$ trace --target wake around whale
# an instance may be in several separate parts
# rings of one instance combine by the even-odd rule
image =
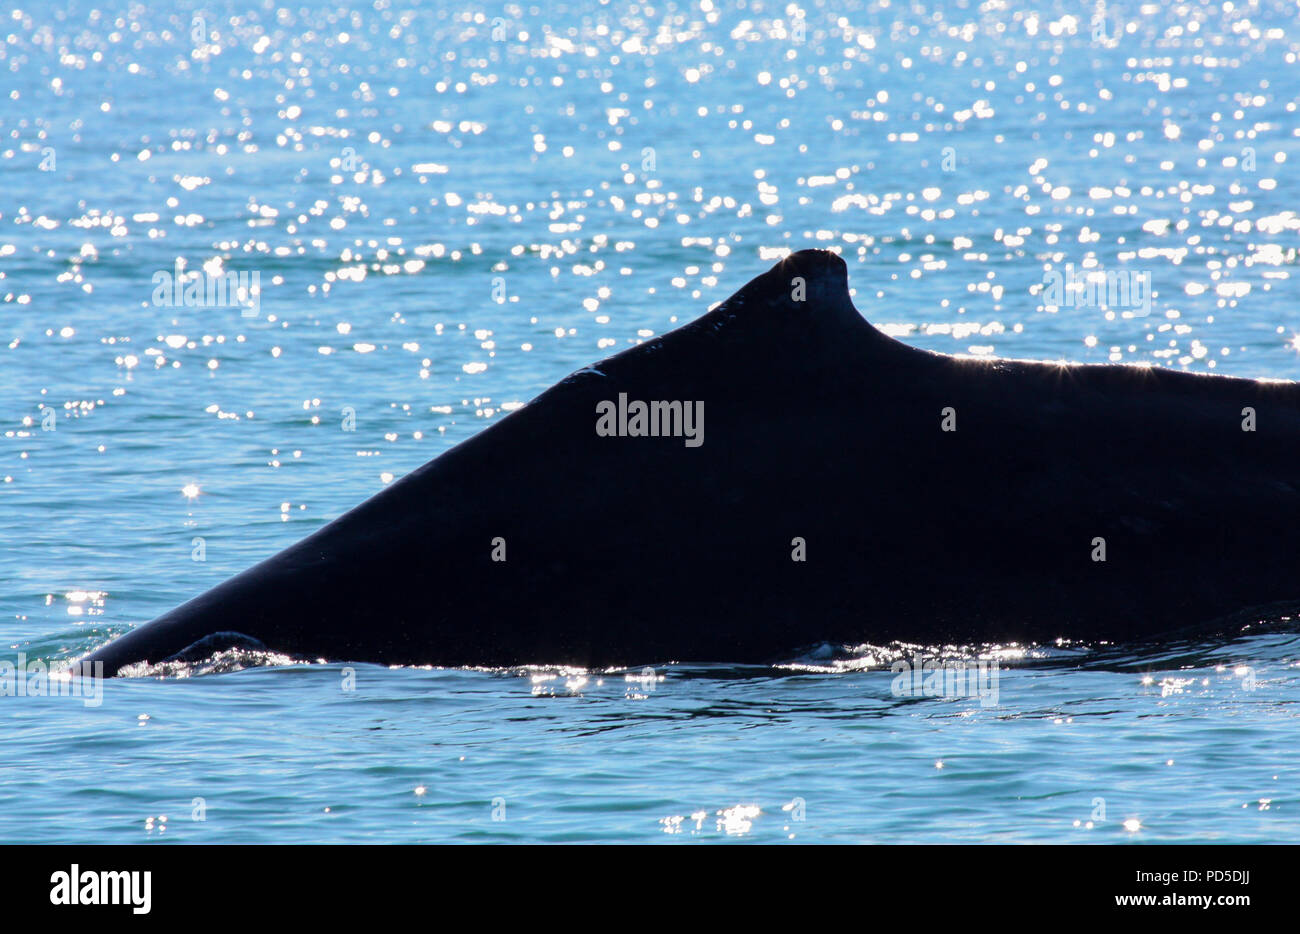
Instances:
[[[1126,641],[1207,625],[1233,625],[1300,608],[1300,384],[1198,375],[1158,368],[957,358],[908,347],[873,328],[851,304],[845,263],[832,252],[794,252],[704,317],[571,375],[540,396],[280,553],[89,654],[110,675],[131,664],[194,657],[243,642],[302,657],[395,664],[506,666],[521,664],[636,665],[670,661],[770,662],[813,643]]]

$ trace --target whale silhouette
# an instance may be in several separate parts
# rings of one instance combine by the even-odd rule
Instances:
[[[1233,625],[1300,609],[1300,384],[1198,375],[1158,368],[958,358],[908,347],[873,328],[851,304],[845,262],[831,252],[808,250],[792,253],[700,319],[583,369],[294,545],[86,656],[112,675],[128,664],[191,657],[242,642],[304,657],[395,664],[506,666],[521,664],[636,665],[672,661],[767,662],[817,643],[1126,641],[1202,626]]]

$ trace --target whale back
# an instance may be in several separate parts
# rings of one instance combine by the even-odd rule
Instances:
[[[1300,439],[1300,390],[1293,384],[1194,375],[1161,369],[962,359],[914,349],[879,332],[853,308],[844,261],[831,252],[793,253],[696,321],[571,374],[528,404],[408,475],[314,534],[92,655],[114,671],[125,663],[164,658],[215,632],[239,632],[278,649],[312,657],[442,665],[639,664],[673,660],[767,661],[811,642],[1131,639],[1220,619],[1247,606],[1300,600],[1293,565],[1300,545],[1300,479],[1293,456]],[[700,406],[699,445],[682,435],[602,431],[601,413],[623,413],[634,402]]]

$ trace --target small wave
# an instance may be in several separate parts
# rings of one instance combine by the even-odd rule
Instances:
[[[1061,639],[1048,644],[1008,642],[931,644],[900,641],[848,644],[820,643],[805,647],[774,663],[702,662],[661,662],[647,665],[588,667],[569,665],[522,664],[505,666],[445,666],[421,664],[383,666],[395,670],[453,670],[530,679],[536,694],[555,696],[580,694],[599,681],[614,680],[634,690],[639,683],[652,689],[670,671],[674,679],[728,680],[804,674],[842,674],[890,669],[895,662],[914,663],[917,658],[939,665],[950,662],[995,662],[1003,668],[1068,667],[1108,670],[1145,670],[1152,667],[1212,667],[1233,662],[1246,648],[1257,652],[1260,641],[1291,643],[1300,635],[1300,623],[1293,616],[1262,620],[1252,617],[1252,621],[1225,632],[1183,634],[1137,642],[1087,642]],[[217,633],[160,662],[126,665],[118,672],[121,677],[185,678],[197,675],[221,674],[259,667],[277,667],[349,662],[345,659],[308,658],[276,651],[237,633]],[[89,647],[68,647],[66,638],[57,637],[22,647],[29,657],[57,665],[89,651]]]
[[[927,644],[896,641],[883,644],[866,643],[836,646],[826,643],[807,649],[789,660],[778,663],[774,668],[803,672],[836,674],[850,672],[887,669],[896,661],[911,661],[919,657],[931,662],[966,661],[995,661],[1004,666],[1039,663],[1079,663],[1094,650],[1084,644],[1059,640],[1051,645],[1008,643],[950,644]]]
[[[241,647],[231,647],[214,652],[202,658],[174,658],[155,663],[137,663],[125,666],[117,673],[121,677],[144,678],[169,678],[182,679],[200,675],[222,674],[260,667],[279,667],[312,664],[310,660],[264,649]]]

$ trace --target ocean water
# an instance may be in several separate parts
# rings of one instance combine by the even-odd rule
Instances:
[[[1142,364],[1253,377],[1295,378],[1300,341],[1297,190],[1300,26],[1292,3],[1070,4],[673,2],[161,4],[75,2],[5,7],[0,46],[0,657],[56,667],[292,543],[578,368],[694,318],[794,248],[825,247],[845,256],[857,305],[875,325],[917,346],[953,353]],[[770,668],[666,665],[628,671],[391,669],[235,654],[110,682],[93,698],[0,696],[0,839],[33,842],[699,841],[816,842],[1293,842],[1300,837],[1300,638],[1286,620],[1227,639],[1160,646],[835,647]],[[889,663],[936,650],[964,663],[998,661],[997,680],[979,695],[901,690]],[[186,303],[184,279],[200,270],[235,294]],[[1107,303],[1072,285],[1087,276],[1111,291]]]

